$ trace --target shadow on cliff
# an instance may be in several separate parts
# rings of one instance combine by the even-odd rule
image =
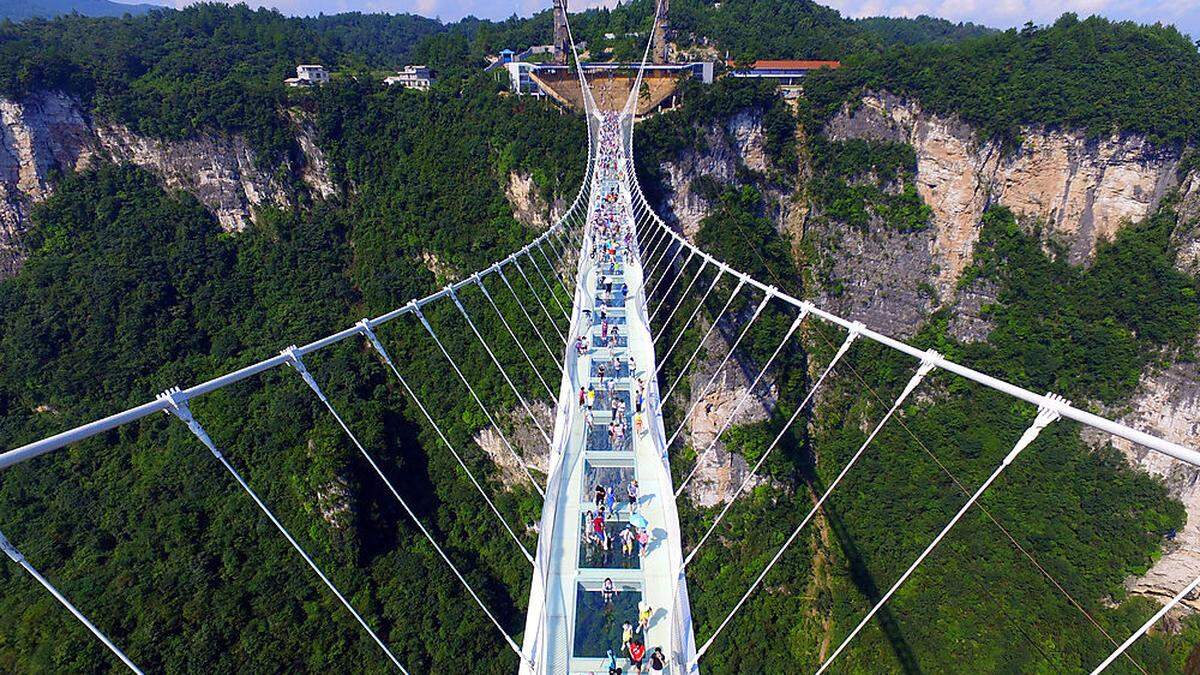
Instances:
[[[828,501],[822,509],[822,514],[848,562],[852,581],[872,606],[881,598],[882,593],[866,564],[853,538],[846,529],[844,521],[838,512],[830,507]],[[875,615],[873,620],[882,630],[898,661],[902,672],[912,674],[918,674],[922,672],[921,668],[895,617],[886,603]],[[810,473],[805,478],[809,486],[815,494],[822,494],[827,487],[817,478]]]

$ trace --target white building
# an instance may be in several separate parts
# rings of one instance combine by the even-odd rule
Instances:
[[[397,84],[405,88],[428,91],[435,78],[431,70],[427,66],[419,65],[407,65],[395,75],[384,78],[384,83],[389,86]]]
[[[519,95],[528,95],[541,96],[545,95],[540,86],[529,75],[537,68],[539,64],[523,61],[511,61],[503,65],[508,72],[510,89]]]
[[[328,71],[322,65],[316,64],[303,64],[296,67],[297,77],[285,79],[285,84],[295,87],[320,85],[329,82],[330,78]]]

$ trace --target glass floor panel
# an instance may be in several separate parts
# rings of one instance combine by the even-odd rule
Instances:
[[[609,537],[609,543],[607,551],[599,541],[586,537],[581,539],[579,553],[579,567],[593,569],[603,568],[616,569],[636,569],[640,567],[640,558],[636,541],[631,555],[624,555],[619,533],[631,525],[624,519],[610,519],[604,524]],[[590,534],[591,530],[588,520],[593,512],[587,511],[581,516],[582,526],[588,525],[586,529]],[[618,500],[617,505],[619,514],[624,509],[624,515],[628,515],[628,503],[622,504]]]
[[[595,588],[585,588],[583,584],[577,584],[574,646],[573,656],[584,658],[604,658],[611,649],[620,662],[623,657],[621,650],[622,625],[626,622],[636,625],[638,612],[637,605],[642,596],[640,588],[634,585],[617,583],[618,592],[611,602],[605,602],[599,589],[599,584],[595,584]]]
[[[622,495],[629,482],[635,478],[634,468],[630,466],[624,466],[608,465],[604,463],[587,460],[585,464],[584,484],[590,492],[598,484],[611,488],[614,484],[617,488],[617,495]]]
[[[614,448],[608,434],[608,427],[604,424],[598,424],[593,427],[591,432],[587,437],[587,445],[586,450],[591,451],[607,451],[622,450],[626,451],[631,449],[633,432],[626,432],[621,448]]]
[[[597,334],[592,336],[593,347],[598,348],[608,347],[608,340],[602,340]],[[628,338],[623,335],[619,335],[615,346],[623,348],[628,346]]]
[[[608,360],[603,360],[593,359],[591,362],[591,370],[590,375],[593,377],[599,377],[599,368],[603,365],[605,368],[605,373],[606,377],[614,377],[612,362]],[[630,374],[628,361],[623,360],[618,360],[615,377],[628,377]]]

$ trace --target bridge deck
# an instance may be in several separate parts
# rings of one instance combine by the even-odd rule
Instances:
[[[618,666],[630,672],[629,653],[621,639],[625,621],[635,627],[634,637],[646,646],[646,673],[651,653],[659,646],[667,657],[691,641],[690,613],[676,609],[676,583],[681,558],[677,517],[669,468],[662,451],[664,444],[661,421],[657,416],[654,345],[645,309],[641,266],[636,253],[618,245],[617,268],[583,253],[562,399],[559,424],[568,427],[555,432],[563,452],[552,472],[542,526],[542,536],[551,538],[538,548],[538,569],[544,572],[544,586],[535,580],[526,632],[526,653],[535,655],[535,672],[566,673],[607,672],[609,649],[616,655]],[[592,210],[594,214],[606,194],[621,196],[616,211],[625,232],[632,229],[623,159],[613,168],[597,169],[598,178],[593,187]],[[610,541],[607,548],[592,536],[596,484],[615,492],[614,508],[606,508],[604,527]],[[645,520],[650,539],[644,554],[636,541],[631,555],[624,554],[620,532],[637,524],[638,515]],[[613,418],[613,398],[624,402],[625,441],[615,446],[608,427]],[[640,378],[645,384],[641,434],[635,425]],[[650,620],[644,633],[637,630],[640,601],[649,604]],[[588,432],[587,393],[581,407],[579,389],[590,387],[595,393]],[[628,498],[628,486],[635,479],[639,487],[636,514]],[[606,579],[611,579],[617,593],[607,600],[601,590]],[[574,349],[579,337],[586,346],[581,354]],[[607,392],[608,382],[614,383],[612,397]],[[611,296],[602,281],[612,283]],[[546,608],[543,623],[536,617]],[[609,339],[615,328],[618,340]],[[603,326],[601,313],[609,319]]]

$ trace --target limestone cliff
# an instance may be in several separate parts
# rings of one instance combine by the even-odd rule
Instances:
[[[323,153],[315,144],[312,123],[297,115],[292,118],[303,160],[298,168],[286,163],[276,171],[260,167],[248,142],[242,136],[213,134],[182,140],[162,140],[140,136],[121,124],[89,117],[77,99],[59,92],[41,91],[18,100],[0,98],[0,279],[15,272],[22,257],[20,242],[32,206],[52,193],[54,171],[79,171],[102,161],[129,162],[155,173],[166,188],[186,190],[212,211],[225,230],[240,230],[255,218],[255,208],[268,205],[284,206],[290,203],[288,188],[278,176],[299,175],[302,184],[318,198],[336,194]]]
[[[1088,264],[1100,240],[1111,238],[1123,223],[1140,220],[1152,214],[1169,189],[1175,185],[1181,150],[1156,148],[1140,135],[1121,133],[1094,139],[1079,131],[1035,127],[1023,128],[1019,147],[1005,147],[995,140],[981,140],[976,130],[957,118],[925,112],[918,102],[878,92],[864,96],[856,105],[848,105],[825,125],[824,132],[831,140],[858,139],[903,142],[912,146],[917,157],[916,190],[933,212],[932,228],[901,236],[899,241],[869,243],[849,242],[849,253],[861,252],[874,269],[899,271],[875,284],[861,278],[862,288],[852,288],[836,305],[873,326],[904,334],[915,328],[920,315],[955,298],[962,272],[971,263],[982,213],[989,205],[1006,205],[1031,229],[1039,225],[1043,236],[1064,246],[1072,263]],[[879,301],[881,292],[893,296]],[[917,295],[929,296],[915,303]]]
[[[1170,189],[1178,187],[1181,226],[1175,231],[1178,269],[1193,275],[1200,274],[1200,172],[1177,176],[1184,149],[1158,148],[1139,135],[1123,133],[1097,138],[1073,130],[1036,127],[1022,129],[1020,146],[1010,147],[980,137],[977,130],[956,118],[929,113],[918,102],[876,92],[837,113],[821,130],[830,140],[863,139],[911,144],[916,156],[915,189],[933,213],[928,229],[902,233],[875,219],[863,230],[807,217],[806,206],[764,189],[770,212],[782,233],[809,242],[817,259],[804,262],[822,267],[834,283],[808,289],[818,304],[899,337],[911,336],[936,308],[951,307],[950,333],[964,342],[985,340],[991,328],[983,308],[996,301],[997,288],[983,279],[962,285],[962,272],[972,261],[983,211],[991,205],[1007,205],[1025,226],[1061,246],[1074,264],[1089,265],[1099,241],[1112,237],[1124,224],[1151,216]],[[704,130],[703,151],[687,150],[662,165],[666,198],[660,206],[686,235],[693,236],[711,207],[692,188],[693,181],[706,174],[725,184],[739,181],[739,169],[761,162],[761,126],[752,113],[742,112],[721,125]],[[1124,442],[1113,442],[1132,463],[1161,478],[1172,494],[1182,500],[1190,518],[1147,575],[1127,582],[1133,593],[1167,597],[1200,573],[1200,470]],[[1200,434],[1200,365],[1181,362],[1147,369],[1132,399],[1108,411],[1129,425],[1195,448]],[[720,502],[720,466],[702,468],[706,490],[692,497],[705,505]],[[739,382],[730,380],[710,397],[717,403],[736,393]],[[1090,440],[1100,445],[1114,439],[1089,433]],[[735,461],[723,471],[745,469]],[[703,418],[691,423],[702,431]]]

